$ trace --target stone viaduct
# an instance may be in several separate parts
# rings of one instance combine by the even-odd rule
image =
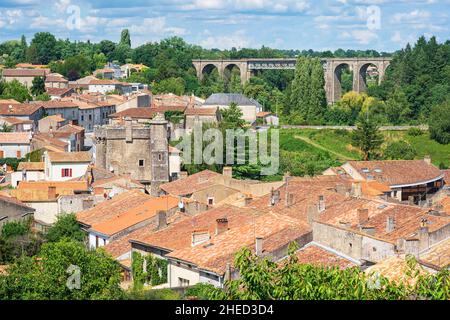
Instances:
[[[383,80],[386,70],[390,64],[391,58],[326,58],[321,60],[324,68],[325,78],[325,87],[328,104],[331,104],[341,99],[342,91],[341,78],[342,70],[348,67],[353,73],[353,90],[357,92],[363,92],[367,90],[366,75],[369,67],[373,66],[378,70],[379,82]],[[274,59],[266,59],[212,60],[193,60],[193,64],[196,69],[198,78],[202,80],[205,74],[209,73],[216,67],[220,76],[223,77],[235,67],[239,69],[242,83],[247,83],[257,70],[272,70],[295,69],[297,58],[276,58]]]

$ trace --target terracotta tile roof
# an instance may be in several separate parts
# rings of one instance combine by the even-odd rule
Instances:
[[[419,256],[419,262],[423,263],[434,268],[438,270],[448,268],[450,265],[450,238],[445,239],[447,240],[442,241],[437,244],[433,246],[425,253]]]
[[[13,117],[8,117],[6,118],[0,118],[0,121],[9,123],[10,125],[27,124],[32,124],[35,122],[32,120],[30,120]]]
[[[121,237],[112,241],[105,246],[104,249],[115,258],[117,258],[131,250],[130,240],[134,239],[139,238],[143,235],[149,235],[157,231],[157,225],[155,220],[153,222],[145,226],[134,231],[123,237]],[[187,218],[188,214],[178,212],[173,215],[167,219],[169,225],[180,221]]]
[[[75,102],[71,101],[60,101],[55,100],[51,101],[47,101],[39,102],[35,102],[36,105],[39,105],[45,108],[45,109],[60,108],[77,108],[78,106]]]
[[[23,171],[21,170],[32,171],[43,171],[45,170],[45,166],[44,162],[20,162],[17,168],[17,171]]]
[[[53,82],[68,83],[68,80],[60,76],[48,75],[45,80],[45,82]]]
[[[97,223],[91,225],[91,229],[106,235],[111,236],[147,220],[154,218],[159,210],[169,210],[177,207],[179,199],[171,196],[164,196],[159,198],[152,198],[137,206],[130,208],[124,212],[113,216],[108,220]]]
[[[3,77],[44,77],[49,73],[49,69],[3,69]]]
[[[279,202],[274,205],[270,205],[271,193],[253,201],[248,206],[264,212],[271,211],[297,218],[305,222],[308,220],[307,213],[308,206],[317,204],[320,196],[324,196],[325,204],[327,208],[332,208],[346,199],[346,196],[337,193],[335,189],[338,185],[342,185],[349,190],[351,183],[336,176],[320,176],[312,178],[295,178],[291,177],[288,184],[287,192],[294,195],[293,202],[290,206],[286,206],[286,183],[274,192],[279,191],[280,195]]]
[[[53,115],[45,117],[44,119],[47,119],[52,120],[58,122],[63,122],[67,120],[63,118],[60,114],[55,114],[57,115]]]
[[[185,196],[193,193],[197,191],[211,186],[215,184],[213,180],[221,175],[215,172],[206,170],[201,172],[194,174],[184,179],[171,182],[164,184],[160,186],[162,190],[169,194],[176,196]]]
[[[214,236],[217,224],[216,219],[228,218],[228,227],[231,229],[236,228],[244,224],[251,222],[259,213],[254,210],[246,208],[240,208],[229,205],[224,205],[201,213],[197,215],[180,221],[171,225],[167,228],[150,234],[143,232],[131,240],[160,248],[170,251],[190,247],[192,242],[192,232],[201,230],[208,231]]]
[[[58,148],[57,149],[63,153],[65,149],[68,145],[68,143],[56,138],[55,137],[53,133],[37,133],[33,135],[33,140],[37,140],[48,145],[48,147]]]
[[[48,69],[48,66],[46,65],[33,64],[27,63],[18,63],[20,64],[16,64],[16,68],[20,69],[24,68],[24,69],[28,68],[33,69]]]
[[[375,200],[349,198],[324,211],[316,221],[354,232],[359,233],[364,233],[359,229],[358,209],[368,209],[368,221],[362,224],[363,227],[370,227],[374,229],[372,235],[364,234],[372,237],[396,244],[397,239],[406,239],[416,237],[421,224],[422,219],[426,219],[428,224],[429,232],[433,232],[444,227],[450,223],[450,216],[437,216],[428,214],[428,210],[415,206],[396,204]],[[388,232],[386,226],[388,217],[393,217],[395,222],[395,227],[393,231]]]
[[[85,130],[84,128],[76,125],[71,124],[67,124],[57,129],[57,132],[62,132],[79,133],[84,132]]]
[[[122,176],[114,175],[114,176],[107,178],[101,179],[97,179],[92,183],[92,187],[96,188],[100,187],[109,188],[107,187],[112,187],[112,185],[117,185],[122,186],[128,189],[132,187],[146,188],[145,187],[145,186],[138,181],[131,178],[132,177],[126,176]]]
[[[256,117],[261,118],[263,118],[267,116],[272,115],[272,112],[260,112],[256,114]]]
[[[0,104],[21,104],[21,103],[13,99],[0,99]]]
[[[366,180],[369,175],[379,182],[386,184],[390,186],[397,185],[414,184],[431,180],[436,179],[442,175],[439,169],[423,160],[387,160],[383,161],[349,161],[348,163],[360,173]],[[362,172],[367,169],[371,172]]]
[[[63,182],[50,181],[30,182],[26,182],[21,182],[16,190],[12,190],[12,196],[16,197],[18,200],[26,202],[40,202],[55,201],[59,195],[73,195],[76,191],[79,192],[81,191],[86,192],[88,191],[87,181],[81,181],[73,182],[69,181]],[[56,187],[56,197],[50,197],[49,192],[49,187]]]
[[[40,106],[32,103],[28,104],[24,103],[26,104],[0,104],[0,115],[5,116],[28,116],[32,115],[36,112],[42,107]]]
[[[441,209],[448,214],[450,215],[450,195],[447,195],[449,196],[445,197],[441,200],[438,203],[439,206],[443,208]]]
[[[152,199],[152,197],[137,190],[133,190],[128,192],[123,193],[116,196],[110,200],[102,202],[93,208],[83,211],[77,214],[77,220],[86,225],[90,226],[99,224],[105,222],[126,212],[132,208],[134,208]]]
[[[151,108],[146,107],[144,108],[132,108],[119,112],[109,115],[109,118],[126,118],[126,117],[142,119],[152,119],[155,113],[155,111]]]
[[[60,96],[64,95],[73,91],[73,89],[71,88],[46,88],[46,92],[51,96]]]
[[[322,247],[312,243],[311,245],[308,245],[298,251],[296,255],[298,259],[298,263],[303,264],[310,264],[315,266],[332,267],[339,267],[340,269],[344,269],[357,266],[357,264],[349,260],[330,251],[326,250]]]
[[[288,246],[291,242],[310,232],[309,227],[295,219],[273,213],[267,213],[255,218],[254,222],[241,223],[237,228],[231,228],[225,232],[211,238],[209,242],[192,247],[192,245],[169,253],[166,257],[173,258],[194,264],[201,269],[211,271],[219,275],[224,275],[227,263],[233,264],[235,254],[244,247],[248,247],[254,250],[255,242],[255,237],[263,237],[263,254],[268,255],[274,251]]]
[[[444,179],[445,185],[449,186],[450,188],[450,169],[446,169],[448,170],[441,170],[441,171],[444,175]]]
[[[188,108],[187,110],[186,108],[185,115],[188,116],[197,116],[195,115],[202,116],[215,116],[217,113],[217,108]]]
[[[361,182],[361,188],[362,194],[368,197],[373,197],[380,196],[387,192],[390,192],[391,190],[389,186],[385,184],[379,182],[375,180],[371,181],[365,181]]]
[[[0,144],[30,144],[31,138],[31,137],[30,133],[24,132],[10,132],[6,133],[4,132],[0,132]]]
[[[418,278],[409,278],[406,273],[410,270],[407,262],[404,257],[393,256],[386,259],[366,269],[365,273],[369,275],[381,275],[392,281],[399,283],[403,283],[411,285],[414,285]],[[426,270],[419,265],[417,265],[418,270],[420,275],[425,275],[429,274]]]
[[[91,162],[92,160],[91,154],[88,152],[66,152],[62,153],[58,152],[48,152],[48,154],[50,162],[62,163],[71,162]]]
[[[103,79],[95,79],[90,81],[89,85],[118,85],[127,86],[131,86],[131,84],[126,83],[115,80]]]

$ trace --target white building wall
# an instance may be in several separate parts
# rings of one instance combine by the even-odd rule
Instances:
[[[40,221],[46,224],[52,224],[56,222],[58,214],[58,206],[56,201],[52,202],[27,202],[28,206],[29,205],[36,210],[34,215],[34,219],[38,221]]]
[[[172,176],[172,174],[176,173],[178,176],[181,171],[181,158],[179,153],[170,153],[169,156],[169,175]]]
[[[45,176],[44,172],[40,171],[26,171],[25,173],[25,177],[22,171],[17,171],[19,172],[13,172],[11,175],[11,185],[15,188],[18,186],[19,182],[24,181],[28,182],[41,181],[45,180]]]
[[[102,247],[103,247],[109,243],[109,240],[99,236],[93,233],[89,233],[89,247],[93,249],[94,249]],[[98,238],[98,247],[97,246],[97,236]]]
[[[86,172],[89,165],[89,162],[84,162],[86,163],[46,163],[46,180],[51,181],[66,181],[83,176]],[[62,177],[62,169],[72,169],[72,177]],[[48,164],[48,171],[47,168],[47,164]]]
[[[30,153],[30,146],[28,143],[27,145],[23,144],[0,144],[0,151],[3,151],[3,157],[6,158],[17,158],[17,152],[20,151],[21,155],[20,155],[22,159],[26,154]]]
[[[200,282],[200,275],[197,269],[190,269],[186,266],[182,265],[182,264],[178,266],[176,262],[170,261],[169,266],[168,274],[170,287],[180,287],[179,278],[181,278],[189,281],[189,286],[195,285]]]

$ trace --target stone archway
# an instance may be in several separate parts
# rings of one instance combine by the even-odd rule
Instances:
[[[380,84],[380,68],[379,64],[372,62],[368,62],[359,65],[358,68],[355,73],[354,73],[357,78],[355,80],[355,86],[354,90],[358,92],[366,92],[368,87],[368,77],[370,77],[372,73],[377,82],[377,84]]]
[[[333,69],[333,102],[340,100],[342,96],[342,74],[345,69],[349,69],[351,73],[352,72],[353,66],[349,63],[345,62],[341,62],[341,63],[336,64]]]
[[[201,75],[200,80],[203,80],[205,75],[210,75],[213,71],[215,69],[217,70],[220,76],[223,76],[220,66],[219,66],[215,64],[209,63],[211,64],[205,64],[201,69]]]

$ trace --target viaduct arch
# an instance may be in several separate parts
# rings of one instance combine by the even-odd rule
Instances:
[[[324,68],[325,78],[325,89],[328,103],[332,104],[340,99],[342,94],[341,78],[342,70],[347,66],[353,74],[353,91],[360,92],[365,92],[367,88],[366,72],[369,66],[373,66],[378,70],[379,82],[383,80],[386,70],[390,64],[391,58],[384,58],[330,58],[322,59],[322,64]],[[225,69],[230,68],[237,67],[240,71],[241,80],[243,84],[249,81],[256,70],[272,70],[295,69],[296,63],[296,58],[288,58],[286,59],[266,59],[212,60],[193,60],[193,64],[196,69],[198,79],[202,81],[205,73],[209,73],[213,68],[217,68],[218,72],[221,77],[225,77]]]

